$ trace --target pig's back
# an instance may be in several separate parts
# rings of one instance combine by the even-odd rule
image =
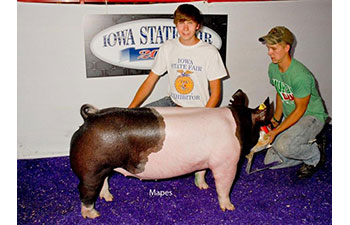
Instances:
[[[158,152],[152,153],[148,156],[148,162],[146,163],[144,172],[136,175],[142,179],[159,179],[177,176],[210,167],[210,165],[220,164],[222,160],[234,160],[233,158],[239,157],[240,146],[237,137],[235,136],[236,128],[236,124],[230,110],[225,108],[155,108],[165,122],[165,138],[162,149]]]

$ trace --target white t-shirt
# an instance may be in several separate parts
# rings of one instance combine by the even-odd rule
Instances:
[[[179,38],[166,41],[159,49],[151,71],[158,75],[161,75],[168,71],[169,85],[168,93],[172,100],[177,104],[184,107],[204,107],[207,103],[209,99],[209,85],[208,81],[219,79],[225,77],[227,74],[226,70],[220,55],[216,47],[200,40],[198,43],[192,46],[186,46],[180,43]]]

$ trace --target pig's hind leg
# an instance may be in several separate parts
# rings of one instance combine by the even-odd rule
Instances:
[[[113,201],[113,196],[109,191],[109,186],[108,181],[109,177],[107,176],[104,181],[101,191],[99,197],[100,195],[100,199],[104,198],[107,202]]]
[[[101,215],[99,213],[96,209],[95,211],[94,205],[103,186],[105,180],[110,173],[111,169],[105,169],[97,173],[89,174],[85,174],[85,175],[80,181],[79,185],[80,199],[82,203],[81,210],[82,216],[85,218],[92,218],[92,219],[97,217]]]
[[[215,181],[216,189],[218,196],[220,207],[223,211],[228,210],[233,210],[235,209],[233,205],[230,200],[229,194],[234,180],[237,168],[236,164],[227,165],[219,165],[219,166],[212,169],[213,174]]]

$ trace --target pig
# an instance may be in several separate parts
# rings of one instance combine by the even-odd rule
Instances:
[[[213,174],[220,207],[223,211],[235,209],[230,200],[229,195],[236,173],[238,163],[242,149],[252,147],[258,142],[260,123],[266,122],[270,105],[268,97],[264,103],[266,107],[262,110],[258,108],[252,109],[247,107],[247,95],[239,89],[232,97],[229,106],[217,108],[185,108],[177,107],[135,108],[131,109],[123,108],[115,108],[98,109],[90,105],[86,104],[81,107],[81,115],[85,122],[72,136],[70,147],[70,162],[72,170],[80,180],[78,187],[81,201],[81,213],[84,218],[96,218],[101,214],[94,208],[95,202],[99,196],[107,201],[113,201],[113,196],[109,191],[108,178],[114,171],[143,180],[155,180],[175,177],[209,168]],[[202,172],[202,178],[196,185],[200,188],[208,188]]]

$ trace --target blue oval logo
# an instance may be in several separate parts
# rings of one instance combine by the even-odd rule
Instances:
[[[104,61],[114,65],[127,68],[148,70],[151,69],[153,62],[159,48],[166,40],[173,39],[178,37],[178,33],[172,19],[142,19],[119,24],[107,28],[95,35],[90,44],[90,49],[95,56]],[[219,35],[213,30],[208,27],[203,26],[197,34],[199,39],[213,45],[218,49],[220,49],[222,45],[222,41]]]

